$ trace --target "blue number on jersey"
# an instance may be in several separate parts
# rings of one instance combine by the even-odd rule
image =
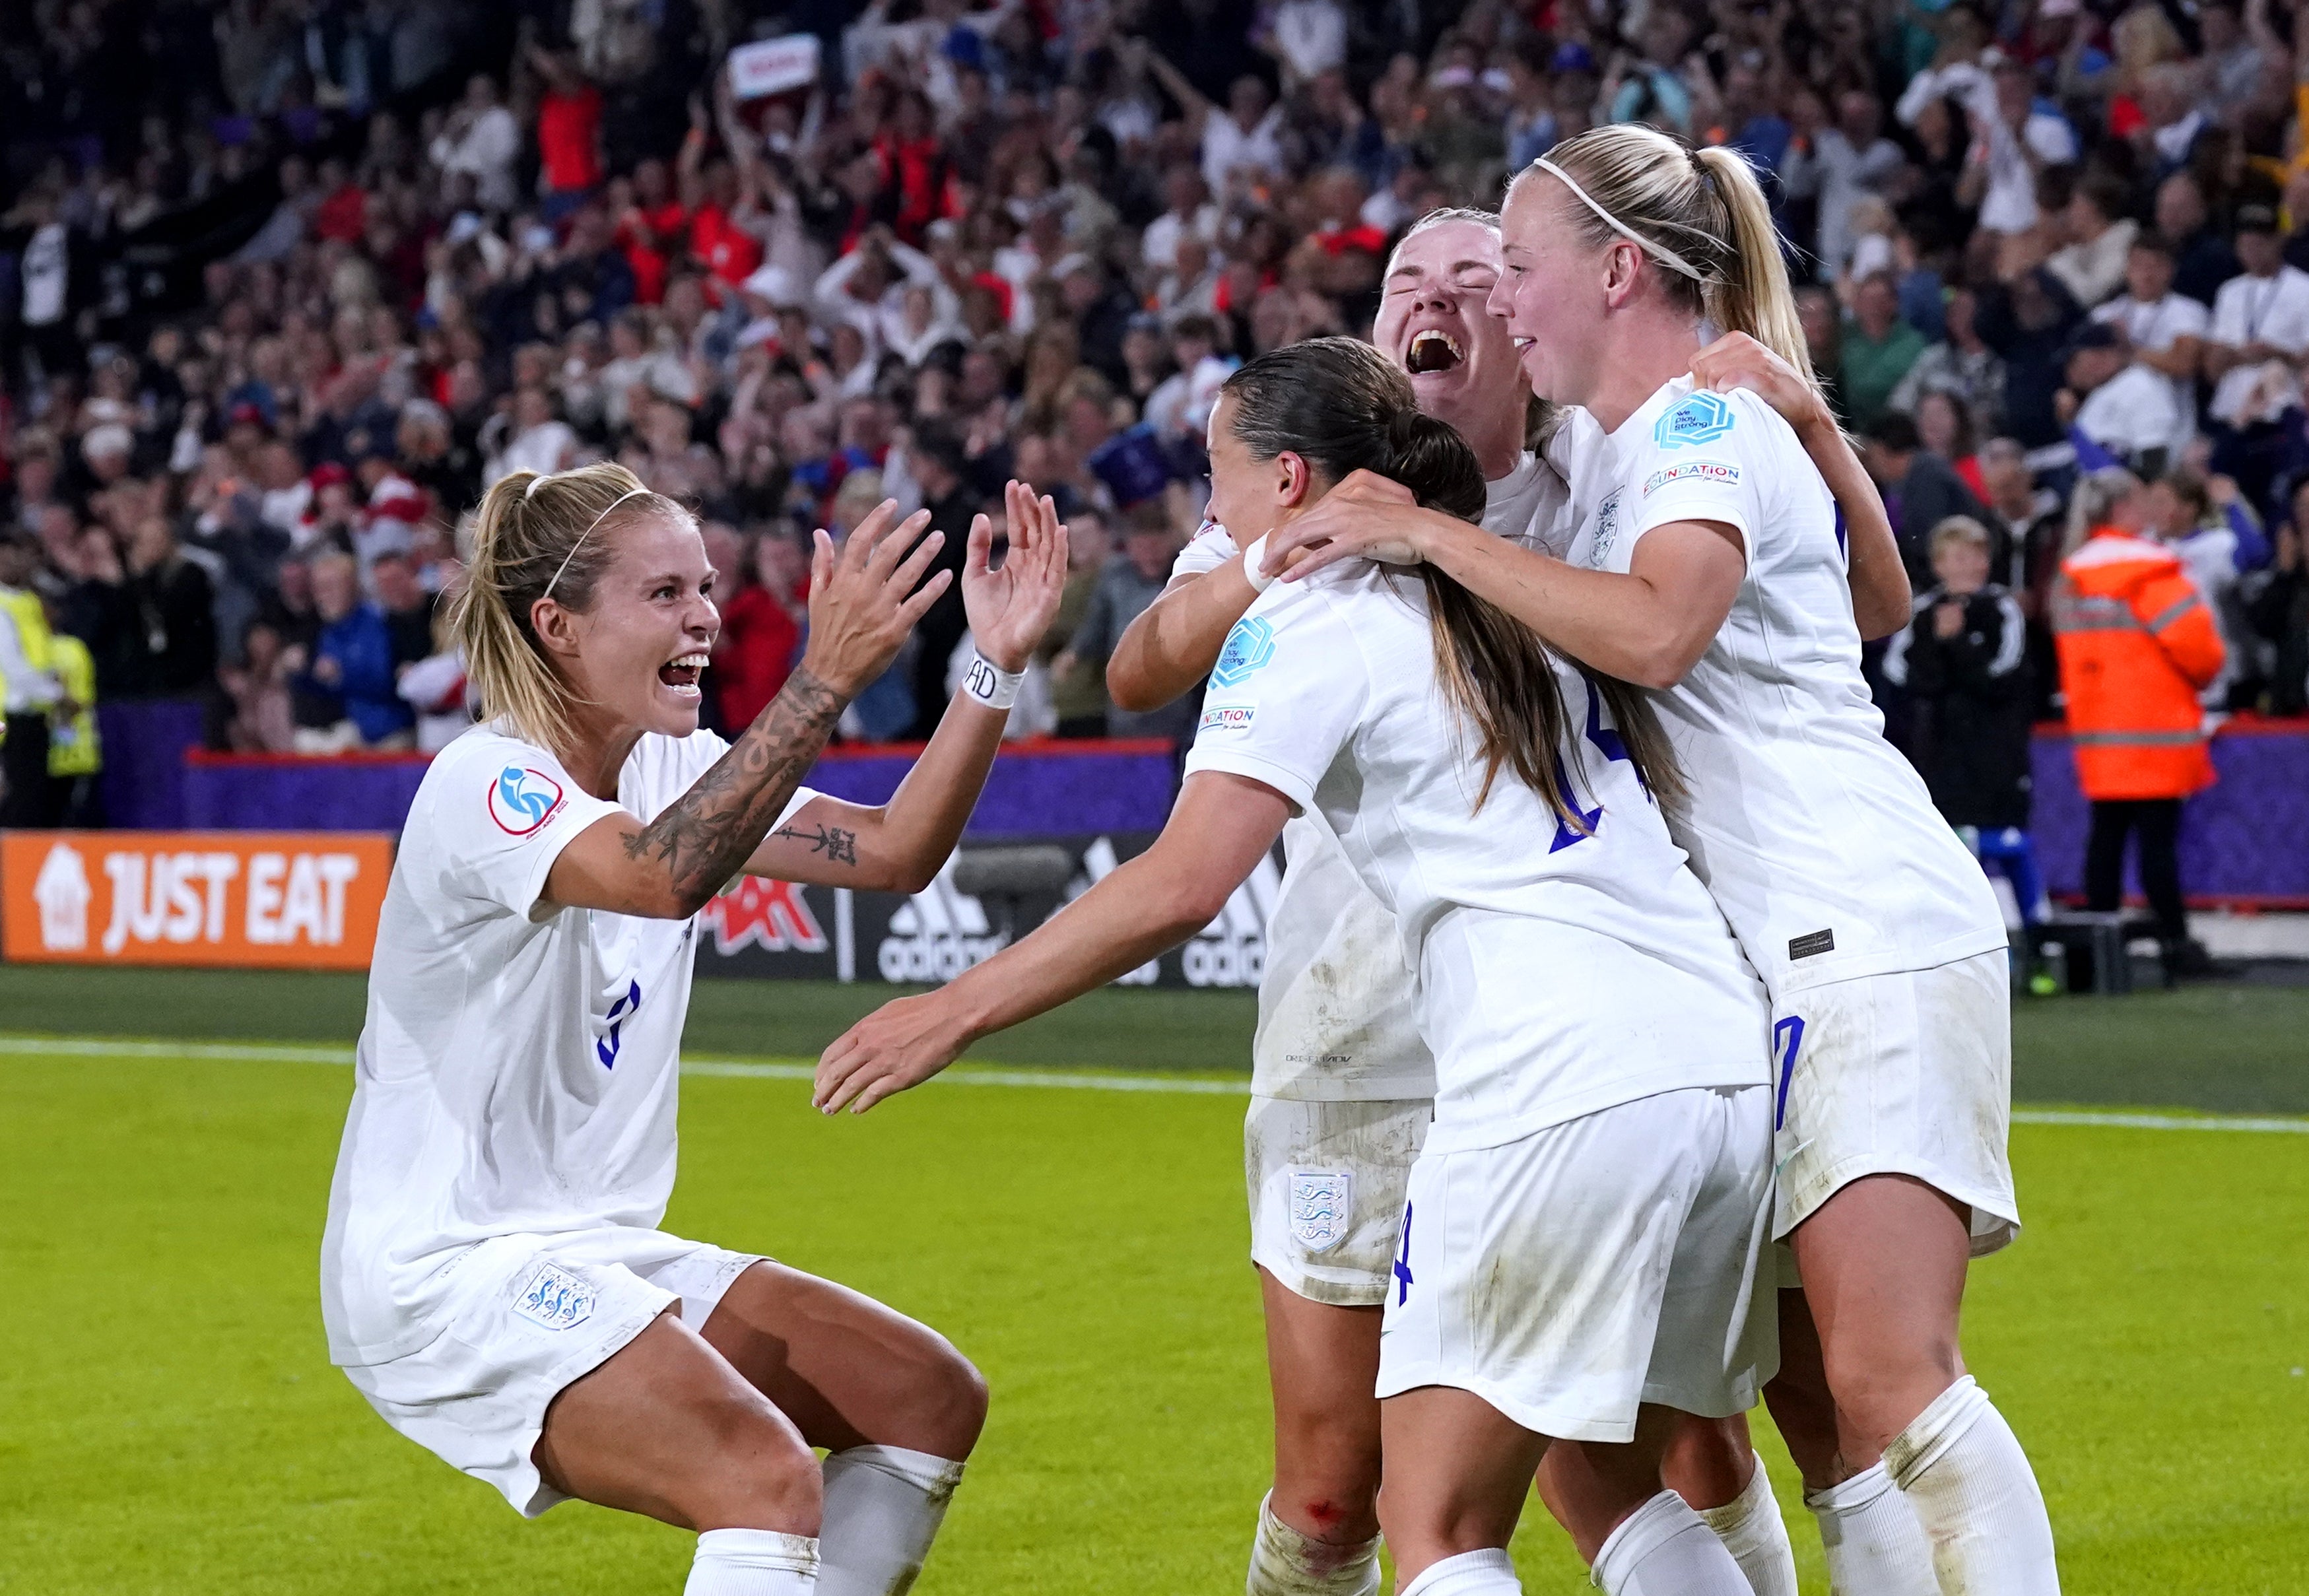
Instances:
[[[1633,763],[1620,730],[1602,725],[1602,694],[1594,677],[1583,669],[1581,675],[1587,689],[1588,702],[1586,734],[1589,741],[1604,754],[1607,760]],[[1634,772],[1648,798],[1651,791],[1640,768],[1635,766]]]
[[[1553,756],[1556,782],[1565,802],[1580,822],[1579,829],[1574,829],[1566,817],[1559,815],[1554,837],[1549,850],[1551,854],[1587,840],[1595,833],[1604,811],[1600,803],[1592,811],[1579,809],[1577,794],[1560,753]]]
[[[641,990],[636,980],[630,983],[627,994],[619,996],[611,1005],[607,1014],[608,1034],[595,1044],[597,1056],[604,1068],[613,1068],[621,1046],[621,1027],[624,1019],[632,1017],[643,1000]]]
[[[1777,1022],[1774,1028],[1774,1046],[1776,1049],[1784,1049],[1781,1061],[1782,1074],[1776,1105],[1775,1131],[1783,1127],[1789,1086],[1805,1029],[1804,1022],[1800,1017],[1790,1015]]]

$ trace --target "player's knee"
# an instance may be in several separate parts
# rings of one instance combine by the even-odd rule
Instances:
[[[911,1438],[904,1444],[913,1449],[958,1461],[968,1457],[982,1434],[989,1409],[989,1387],[979,1369],[945,1338],[925,1329],[926,1345],[910,1365],[904,1403]]]
[[[1954,1337],[1921,1330],[1875,1336],[1865,1346],[1848,1342],[1826,1350],[1826,1375],[1836,1409],[1872,1436],[1896,1432],[1939,1392],[1947,1388],[1962,1372],[1961,1358]]]
[[[817,1459],[798,1433],[774,1412],[736,1400],[722,1406],[711,1416],[712,1439],[697,1463],[688,1516],[700,1526],[760,1529],[813,1537],[819,1533],[823,1507],[823,1475]]]
[[[1379,1428],[1361,1415],[1345,1415],[1318,1411],[1278,1412],[1276,1425],[1276,1489],[1312,1504],[1327,1501],[1370,1507],[1380,1486],[1381,1462]]]

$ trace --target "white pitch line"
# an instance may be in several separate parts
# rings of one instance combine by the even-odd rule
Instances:
[[[2011,1117],[2015,1124],[2090,1126],[2160,1130],[2199,1130],[2309,1134],[2309,1119],[2252,1117],[2217,1115],[2186,1116],[2096,1112],[2089,1110],[2014,1109]]]
[[[81,1057],[189,1058],[231,1062],[350,1065],[355,1057],[351,1048],[246,1043],[183,1043],[165,1041],[0,1036],[0,1056]],[[1244,1097],[1250,1092],[1248,1081],[1206,1078],[990,1068],[962,1065],[936,1078],[958,1085]],[[2013,1124],[2175,1131],[2206,1131],[2309,1134],[2309,1118],[2169,1115],[2081,1110],[2015,1109],[2011,1116]],[[797,1081],[812,1080],[815,1066],[802,1061],[754,1062],[705,1058],[685,1063],[681,1073],[694,1076]]]

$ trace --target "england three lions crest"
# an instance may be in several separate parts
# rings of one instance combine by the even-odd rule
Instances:
[[[1345,1238],[1351,1225],[1353,1175],[1349,1170],[1294,1169],[1290,1172],[1289,1200],[1291,1234],[1295,1243],[1310,1252],[1324,1252]]]

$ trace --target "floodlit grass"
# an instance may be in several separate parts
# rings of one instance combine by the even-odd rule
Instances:
[[[573,1504],[525,1525],[494,1496],[389,1433],[324,1360],[316,1296],[317,1238],[350,1074],[328,1065],[0,1054],[0,1285],[10,1303],[0,1350],[0,1589],[54,1595],[553,1591],[558,1596],[679,1591],[690,1542],[673,1530]],[[990,1427],[921,1586],[922,1596],[1128,1595],[1239,1590],[1246,1535],[1267,1466],[1263,1366],[1241,1207],[1238,1098],[936,1084],[858,1120],[819,1120],[796,1082],[696,1077],[684,1083],[684,1168],[669,1228],[782,1257],[863,1288],[949,1332],[988,1373],[996,1397]],[[2013,1141],[2028,1232],[1974,1277],[1967,1355],[2038,1461],[2072,1591],[2292,1592],[2309,1562],[2309,1472],[2297,1459],[2309,1395],[2309,1137],[2023,1126]],[[1183,999],[1127,993],[1067,1063],[1207,1064],[1161,1031]],[[1587,1589],[1561,1539],[1535,1508],[1517,1549],[1529,1591]],[[748,1051],[795,1052],[776,1015],[836,996],[765,984],[747,993],[763,1010],[713,1022],[765,1028]],[[1815,1542],[1783,1453],[1765,1441],[1812,1591],[1825,1591]],[[119,1003],[88,1024],[148,1033],[183,1016]],[[35,1026],[0,988],[10,1030]]]

